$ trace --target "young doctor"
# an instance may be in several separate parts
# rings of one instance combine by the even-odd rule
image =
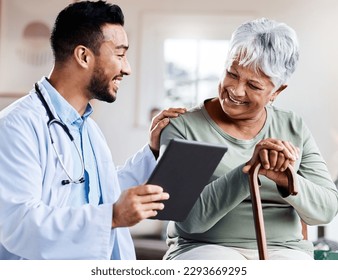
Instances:
[[[124,75],[129,75],[131,71],[126,55],[129,45],[124,27],[124,17],[120,7],[101,1],[93,2],[85,1],[72,4],[61,11],[56,20],[51,37],[51,45],[54,53],[55,63],[50,75],[37,82],[29,94],[0,112],[0,157],[1,161],[0,184],[0,259],[135,259],[134,247],[128,228],[142,220],[156,215],[156,211],[163,208],[163,204],[157,201],[168,199],[169,195],[159,186],[143,184],[156,164],[156,158],[159,148],[159,133],[168,123],[168,118],[184,113],[185,109],[177,108],[161,111],[152,121],[150,132],[150,142],[121,168],[116,169],[112,160],[110,151],[100,129],[90,117],[93,110],[89,101],[95,99],[111,103],[115,101],[118,89]]]

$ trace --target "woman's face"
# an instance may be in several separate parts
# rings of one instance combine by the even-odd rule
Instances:
[[[270,79],[262,73],[257,73],[253,70],[247,67],[240,66],[236,60],[234,63],[225,72],[223,80],[219,85],[219,98],[222,109],[229,118],[240,120],[252,120],[260,117],[264,111],[265,106],[279,94],[279,93],[284,87],[274,91],[274,86]]]

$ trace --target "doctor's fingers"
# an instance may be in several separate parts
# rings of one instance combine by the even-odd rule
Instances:
[[[161,111],[160,113],[155,116],[152,120],[150,128],[150,146],[153,151],[158,151],[160,147],[160,135],[163,129],[168,125],[170,121],[171,120],[168,119],[177,117],[181,114],[185,113],[186,109],[182,108],[169,108],[171,109]]]
[[[169,194],[165,192],[163,192],[163,188],[157,185],[145,184],[147,185],[143,185],[135,187],[129,190],[131,193],[131,195],[134,195],[136,200],[141,203],[144,203],[155,202],[169,199]]]
[[[165,207],[163,203],[159,202],[152,202],[150,203],[145,203],[140,206],[138,210],[138,215],[144,219],[151,217],[153,217],[157,215],[158,211],[165,209],[163,208]]]
[[[160,210],[163,210],[165,206],[162,202],[153,202],[149,203],[144,203],[140,206],[139,210],[143,211],[144,212]]]
[[[151,203],[143,203],[133,204],[131,208],[130,209],[129,208],[130,212],[129,218],[130,216],[131,223],[136,223],[141,221],[144,219],[151,217],[156,216],[158,212],[156,211],[165,209],[164,208],[164,204],[160,202],[153,202]]]
[[[150,130],[150,136],[149,143],[150,147],[152,150],[153,151],[158,153],[158,152],[160,148],[160,136],[161,132],[169,123],[169,118],[165,118],[153,125]]]
[[[129,191],[136,195],[140,195],[140,196],[152,194],[158,194],[163,193],[163,189],[161,186],[157,185],[149,184],[146,184],[144,185],[135,186],[135,187],[129,189]]]
[[[153,202],[157,202],[170,199],[169,198],[169,194],[165,192],[158,194],[151,194],[139,196],[138,199],[140,203],[145,204]]]
[[[154,216],[157,214],[157,210],[162,210],[164,207],[164,203],[156,202],[145,204],[142,203],[136,199],[121,199],[113,205],[113,211],[112,226],[113,228],[118,227],[127,227],[132,226],[146,218]]]
[[[179,116],[180,115],[185,113],[186,112],[186,108],[168,108],[170,109],[163,110],[154,117],[153,116],[151,127],[151,131],[159,123],[163,120],[165,120],[165,123],[168,123],[168,118],[174,118]]]

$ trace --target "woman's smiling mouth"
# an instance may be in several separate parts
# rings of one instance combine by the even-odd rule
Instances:
[[[249,103],[247,102],[246,102],[238,100],[231,95],[230,93],[231,89],[229,90],[227,89],[226,91],[227,95],[226,99],[227,99],[232,103],[239,106],[240,105],[246,105]]]

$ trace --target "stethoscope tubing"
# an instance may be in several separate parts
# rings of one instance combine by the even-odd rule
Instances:
[[[83,158],[82,159],[81,153],[79,149],[75,143],[74,138],[70,132],[70,131],[66,124],[62,123],[59,119],[55,118],[55,117],[47,103],[47,102],[43,96],[38,84],[39,83],[35,83],[35,90],[47,113],[49,119],[47,123],[47,125],[51,142],[52,145],[59,162],[61,165],[68,178],[69,179],[63,180],[61,181],[62,185],[65,185],[71,183],[79,184],[84,182],[84,170],[85,170]],[[59,125],[65,132],[70,140],[73,144],[74,145],[81,162],[81,172],[80,176],[76,179],[72,179],[71,175],[70,175],[61,159],[59,154],[55,146],[54,140],[51,133],[50,126],[54,124]]]

